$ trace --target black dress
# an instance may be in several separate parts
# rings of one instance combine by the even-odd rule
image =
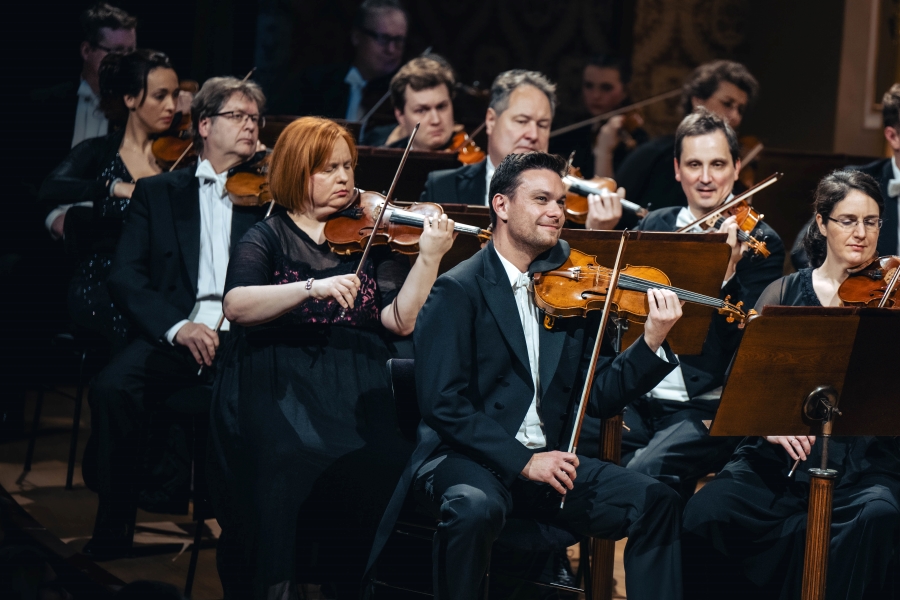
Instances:
[[[793,461],[781,446],[769,443],[763,438],[746,438],[724,469],[689,501],[685,509],[683,544],[686,598],[722,597],[775,598],[800,598],[809,490],[808,466],[820,464],[822,443],[818,440],[806,462],[788,479]],[[868,437],[834,437],[829,442],[829,468],[839,471],[834,493],[827,591],[827,598],[862,598],[864,590],[888,590],[899,582],[884,581],[897,569],[897,536],[900,531],[900,441],[896,438]],[[807,268],[775,281],[766,288],[756,305],[758,310],[767,305],[821,306],[812,284],[812,269]]]
[[[134,183],[134,179],[128,171],[118,152],[124,134],[120,131],[100,138],[87,140],[73,148],[69,156],[50,175],[41,187],[41,199],[46,203],[73,203],[87,201],[93,202],[93,215],[80,231],[72,231],[74,221],[67,216],[67,240],[71,237],[78,240],[69,246],[76,254],[76,264],[68,292],[69,313],[76,325],[101,334],[108,339],[114,351],[121,349],[129,341],[129,323],[113,303],[106,284],[111,268],[112,258],[121,233],[121,228],[130,200],[126,198],[113,198],[108,195],[108,182],[118,178],[127,183]]]
[[[210,442],[210,482],[216,515],[223,529],[218,555],[219,573],[228,597],[256,597],[291,597],[297,558],[310,558],[301,567],[314,569],[308,582],[341,582],[351,596],[358,595],[365,560],[376,526],[411,450],[398,431],[386,361],[392,356],[380,322],[380,311],[395,298],[408,272],[408,260],[377,247],[360,276],[361,289],[354,308],[343,313],[334,301],[308,300],[295,310],[261,326],[243,328],[235,325],[226,347],[220,353],[213,395]],[[361,255],[340,256],[313,242],[284,212],[256,225],[235,247],[228,268],[225,293],[237,287],[282,284],[354,272]]]

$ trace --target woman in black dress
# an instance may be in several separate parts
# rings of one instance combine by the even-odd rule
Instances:
[[[217,559],[226,597],[295,598],[295,555],[310,539],[298,540],[298,521],[312,522],[340,537],[349,522],[355,528],[338,558],[318,556],[318,566],[338,569],[321,577],[346,584],[358,596],[363,565],[376,527],[410,451],[398,433],[386,360],[392,355],[385,333],[408,335],[436,277],[441,257],[453,245],[453,222],[443,216],[425,224],[415,265],[410,270],[408,257],[393,254],[384,246],[374,248],[358,278],[355,273],[361,254],[340,256],[331,251],[323,235],[327,219],[350,204],[354,196],[355,145],[348,132],[330,120],[307,116],[290,124],[281,134],[271,156],[270,187],[276,202],[286,209],[258,224],[234,247],[225,283],[224,312],[232,325],[231,338],[220,353],[213,395],[210,454],[210,481],[216,515],[223,529]]]
[[[52,204],[76,204],[93,207],[93,227],[91,232],[82,232],[90,236],[88,255],[81,257],[70,285],[68,302],[71,315],[76,324],[107,336],[114,350],[123,347],[128,338],[128,323],[111,301],[106,286],[113,254],[120,235],[121,226],[136,180],[162,172],[151,151],[152,136],[170,128],[175,112],[179,89],[177,76],[166,54],[150,50],[139,49],[126,54],[111,53],[104,58],[100,68],[101,106],[115,131],[105,136],[86,140],[75,146],[67,157],[45,180],[40,191],[40,201]],[[62,213],[52,228],[61,234],[65,217]]]
[[[685,507],[683,545],[685,573],[685,597],[800,598],[810,480],[805,468],[798,468],[791,479],[787,477],[796,459],[818,466],[822,451],[814,436],[773,436],[745,439],[721,473],[694,496]],[[900,531],[900,441],[896,438],[864,437],[835,437],[828,442],[828,467],[839,472],[834,492],[827,592],[828,599],[862,598],[865,591],[885,598],[896,584],[884,581],[896,568],[897,536]],[[762,294],[755,308],[759,311],[766,305],[814,306],[841,306],[837,291],[850,269],[875,257],[883,206],[877,181],[858,171],[836,171],[821,180],[815,195],[815,217],[806,234],[805,242],[812,266],[772,282]]]

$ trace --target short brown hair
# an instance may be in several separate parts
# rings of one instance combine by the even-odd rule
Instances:
[[[883,127],[889,127],[896,128],[900,127],[900,83],[894,83],[884,95],[882,99],[882,105]]]
[[[195,149],[199,151],[203,149],[203,140],[199,133],[198,127],[201,119],[214,117],[230,99],[234,94],[242,94],[256,103],[261,114],[265,109],[266,98],[260,86],[252,81],[243,81],[234,77],[214,77],[207,80],[193,99],[191,105],[191,115],[193,130],[193,138]]]
[[[434,54],[415,58],[403,65],[393,77],[390,84],[391,99],[394,107],[402,112],[405,107],[405,92],[408,85],[415,92],[433,88],[445,84],[452,99],[455,94],[455,74],[450,64],[441,56]]]
[[[682,88],[682,107],[685,115],[689,115],[693,109],[692,97],[705,101],[713,95],[723,81],[731,83],[746,93],[748,97],[748,104],[752,104],[759,92],[759,85],[757,81],[745,66],[737,62],[725,60],[719,60],[703,64],[696,68]]]
[[[94,46],[100,43],[100,28],[108,28],[113,30],[122,29],[129,30],[137,28],[137,19],[122,9],[100,2],[92,6],[83,12],[80,18],[83,34],[83,40]]]
[[[675,159],[680,163],[684,138],[705,135],[720,131],[725,135],[733,162],[736,163],[740,157],[740,145],[735,131],[723,118],[702,106],[698,106],[693,112],[683,119],[676,130],[675,139]]]
[[[338,139],[344,139],[350,147],[352,166],[355,170],[357,159],[357,149],[352,136],[345,128],[330,120],[319,117],[304,117],[291,122],[281,133],[271,154],[268,175],[269,188],[276,203],[286,208],[290,211],[302,213],[310,209],[312,201],[310,197],[310,177],[314,174],[322,171],[333,150]]]

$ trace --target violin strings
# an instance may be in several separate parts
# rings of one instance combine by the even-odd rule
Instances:
[[[624,283],[634,287],[636,291],[646,291],[651,288],[673,291],[682,300],[689,301],[695,303],[718,307],[724,306],[724,302],[719,299],[669,286],[647,281],[639,278],[621,274],[620,277],[620,283]]]

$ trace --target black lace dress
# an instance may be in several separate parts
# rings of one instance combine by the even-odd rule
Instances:
[[[295,310],[264,325],[245,328],[233,325],[231,338],[218,357],[218,371],[214,387],[209,451],[210,483],[216,514],[223,530],[218,552],[219,571],[227,595],[252,588],[254,597],[292,598],[297,562],[313,569],[312,582],[333,581],[348,586],[347,594],[356,595],[374,531],[411,450],[398,431],[386,362],[392,355],[380,322],[380,311],[395,298],[409,270],[408,260],[376,247],[361,276],[361,290],[354,308],[343,313],[334,301],[308,300]],[[224,292],[243,286],[277,285],[354,272],[361,255],[339,256],[312,241],[284,212],[257,224],[233,249]]]
[[[757,436],[745,439],[721,472],[692,498],[685,508],[683,545],[685,576],[685,597],[708,597],[799,598],[804,555],[809,481],[808,468],[820,465],[822,444],[818,439],[805,463],[801,465],[790,480],[787,476],[794,462],[783,448]],[[833,437],[828,444],[828,466],[839,473],[834,492],[827,598],[861,598],[864,590],[900,584],[884,581],[897,567],[897,537],[900,532],[900,441],[893,437]],[[765,289],[756,305],[758,312],[766,305],[821,306],[812,284],[812,268],[806,268],[773,282]]]
[[[116,244],[120,236],[122,223],[130,200],[126,198],[110,197],[106,195],[93,200],[94,222],[94,236],[88,256],[83,257],[76,266],[68,291],[68,304],[71,317],[77,325],[100,333],[110,341],[113,351],[123,348],[129,339],[129,323],[114,304],[109,294],[106,282],[109,275]],[[97,180],[105,182],[119,179],[127,183],[135,183],[133,178],[117,152],[114,158],[97,176]]]

